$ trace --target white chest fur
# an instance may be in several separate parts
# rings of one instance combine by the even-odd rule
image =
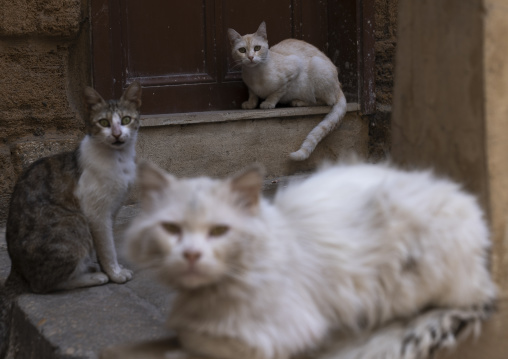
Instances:
[[[94,143],[92,139],[87,136],[82,142],[80,146],[80,156],[79,160],[82,171],[75,194],[80,201],[81,206],[87,216],[102,216],[115,213],[119,208],[130,186],[134,183],[136,175],[135,152],[134,141],[123,148],[116,150],[101,144]]]

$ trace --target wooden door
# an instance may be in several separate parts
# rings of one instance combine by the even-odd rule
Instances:
[[[311,43],[326,53],[338,67],[340,80],[349,102],[358,102],[361,98],[363,71],[361,35],[358,28],[362,23],[362,2],[358,0],[325,1],[307,0],[200,0],[178,1],[156,0],[92,0],[92,24],[93,76],[95,88],[107,97],[113,98],[118,97],[129,83],[136,80],[143,85],[143,114],[154,114],[239,109],[241,103],[247,99],[247,90],[241,79],[239,69],[232,67],[227,30],[230,26],[242,34],[254,32],[263,20],[267,23],[268,38],[271,45],[290,37],[302,39]]]

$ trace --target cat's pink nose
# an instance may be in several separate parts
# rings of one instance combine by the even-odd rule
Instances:
[[[248,56],[249,59],[252,63],[253,59],[253,56]]]
[[[184,251],[183,254],[184,258],[191,264],[194,264],[201,256],[201,252],[197,251],[192,251],[186,250],[188,251]]]

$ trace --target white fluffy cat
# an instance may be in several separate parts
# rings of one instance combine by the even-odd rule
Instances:
[[[139,168],[142,210],[127,232],[131,259],[141,265],[155,268],[161,281],[178,291],[168,323],[177,333],[185,349],[194,354],[223,359],[282,359],[308,354],[323,358],[346,359],[424,359],[442,347],[452,346],[457,338],[479,330],[481,321],[490,316],[497,291],[488,271],[489,232],[476,199],[451,181],[440,179],[425,171],[406,172],[384,165],[360,164],[340,164],[324,168],[309,178],[279,191],[272,202],[261,197],[262,171],[254,167],[225,180],[207,178],[179,179],[145,162]]]
[[[252,109],[257,106],[259,98],[265,99],[259,106],[264,109],[270,109],[275,107],[277,103],[289,104],[293,106],[300,106],[323,105],[333,106],[331,112],[310,132],[299,150],[290,154],[290,158],[294,160],[306,160],[320,141],[333,130],[346,113],[346,100],[341,88],[336,67],[327,56],[314,46],[303,41],[294,39],[287,39],[269,48],[265,23],[263,21],[255,33],[242,36],[233,29],[228,29],[228,35],[230,39],[233,59],[242,65],[242,78],[249,90],[249,99],[241,105],[243,109]]]

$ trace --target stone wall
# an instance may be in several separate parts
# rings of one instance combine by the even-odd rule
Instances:
[[[49,0],[45,1],[27,0],[0,0],[0,88],[0,224],[4,221],[7,213],[8,201],[14,183],[22,168],[38,158],[75,147],[82,135],[83,124],[82,115],[84,108],[81,95],[83,87],[89,83],[90,70],[88,4],[88,0]]]
[[[81,95],[84,87],[91,83],[91,56],[90,49],[89,0],[0,0],[0,132],[0,226],[5,222],[9,198],[16,179],[23,168],[38,158],[74,148],[82,137],[84,106]],[[376,78],[377,112],[370,120],[370,158],[374,160],[384,158],[389,149],[389,126],[393,81],[393,65],[396,25],[396,0],[376,0],[376,54],[377,74]]]
[[[392,99],[394,79],[395,56],[397,25],[397,6],[398,0],[375,0],[375,45],[376,67],[376,113],[370,118],[369,135],[369,156],[371,160],[382,160],[389,154],[391,145],[390,126],[390,122],[392,110]]]

